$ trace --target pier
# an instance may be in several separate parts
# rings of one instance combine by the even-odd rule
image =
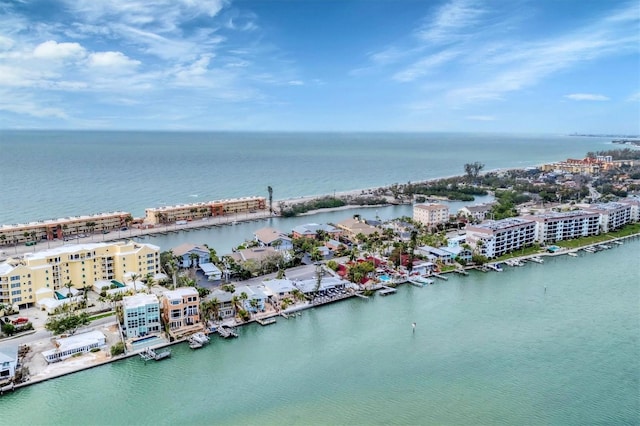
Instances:
[[[220,325],[217,329],[218,334],[222,337],[225,338],[238,337],[238,335],[236,331],[233,327],[231,327]]]
[[[469,274],[466,270],[462,269],[458,269],[454,270],[454,272],[464,276],[468,276]]]
[[[276,322],[276,318],[274,317],[270,317],[268,318],[260,319],[256,319],[256,322],[261,325],[264,326],[266,326],[272,324]]]
[[[448,277],[445,276],[440,274],[435,273],[433,274],[432,275],[432,276],[446,281],[447,279],[448,281]]]
[[[394,288],[383,286],[381,290],[379,291],[380,295],[385,296],[391,294],[393,294],[397,292],[398,291]]]

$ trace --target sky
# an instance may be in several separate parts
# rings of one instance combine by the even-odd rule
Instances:
[[[634,0],[118,0],[0,0],[0,129],[218,130],[241,131],[453,131],[472,132],[640,134],[640,1]]]

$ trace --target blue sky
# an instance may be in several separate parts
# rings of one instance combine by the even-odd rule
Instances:
[[[605,0],[444,0],[235,0],[6,0],[0,3],[0,128],[89,129],[351,131],[464,131],[554,133],[640,133],[640,2]]]

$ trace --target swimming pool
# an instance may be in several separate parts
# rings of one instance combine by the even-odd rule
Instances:
[[[390,282],[392,278],[387,275],[381,275],[377,277],[379,278],[378,279],[383,282]]]
[[[165,343],[165,340],[157,336],[148,336],[135,341],[131,343],[132,350],[136,350],[144,348],[163,343]]]

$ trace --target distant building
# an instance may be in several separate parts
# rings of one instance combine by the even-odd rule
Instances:
[[[484,204],[478,204],[464,207],[458,210],[458,215],[470,218],[474,221],[480,222],[484,220],[488,217],[491,212],[494,203],[488,203]]]
[[[229,255],[232,258],[237,262],[240,263],[244,262],[248,260],[254,260],[258,262],[261,262],[271,256],[280,256],[280,253],[272,247],[257,247],[246,249],[237,250]]]
[[[198,292],[195,287],[181,287],[174,290],[163,292],[163,318],[165,323],[168,327],[171,334],[178,336],[189,334],[197,331],[201,331],[203,327],[200,318],[200,301]]]
[[[190,221],[195,220],[202,219],[213,216],[220,216],[251,212],[266,209],[266,199],[263,197],[243,197],[245,198],[230,199],[188,204],[183,204],[146,209],[144,222],[150,225],[165,224],[174,223],[180,220]]]
[[[447,205],[435,203],[430,204],[415,204],[413,210],[413,220],[430,228],[438,225],[447,223],[449,220],[449,209]]]
[[[291,239],[287,235],[280,231],[270,227],[266,227],[255,231],[254,236],[255,241],[261,246],[267,246],[276,248],[278,250],[289,250],[293,249],[293,245]]]
[[[348,218],[336,224],[336,227],[342,231],[342,235],[352,242],[356,242],[358,234],[362,234],[364,237],[368,237],[376,233],[381,234],[381,230],[364,222],[365,221],[355,218]]]
[[[187,268],[210,262],[210,253],[207,247],[197,245],[189,243],[185,243],[171,249],[171,251],[176,258],[179,259],[179,267],[183,268]]]
[[[141,337],[160,332],[162,328],[160,318],[160,305],[157,296],[150,294],[141,293],[131,296],[126,296],[122,298],[123,316],[123,331],[125,338],[130,339]]]
[[[297,226],[292,230],[293,238],[310,238],[315,239],[319,231],[321,231],[328,235],[332,239],[338,239],[342,232],[335,227],[325,224],[321,224],[312,223],[308,224],[302,225]]]
[[[495,258],[509,252],[533,245],[535,241],[536,221],[519,218],[509,218],[496,221],[488,221],[478,225],[467,225],[465,229],[467,237],[467,241],[470,245],[475,246],[480,253],[488,258]]]

